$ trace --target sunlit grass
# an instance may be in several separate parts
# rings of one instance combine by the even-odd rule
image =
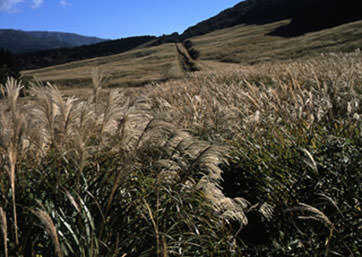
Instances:
[[[348,54],[326,54],[308,60],[243,67],[223,66],[216,72],[198,72],[190,74],[184,79],[146,85],[143,89],[104,89],[101,71],[93,70],[93,93],[87,98],[68,97],[53,84],[35,85],[29,90],[31,97],[26,106],[20,103],[18,97],[22,84],[10,79],[2,89],[0,133],[1,137],[0,158],[0,211],[3,241],[0,252],[10,256],[116,256],[327,256],[359,254],[358,239],[361,190],[358,183],[361,173],[361,94],[362,70],[361,53],[356,51]]]

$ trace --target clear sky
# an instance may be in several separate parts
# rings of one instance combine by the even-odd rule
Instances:
[[[188,27],[213,16],[225,9],[233,6],[242,0],[105,0],[101,1],[91,0],[0,0],[0,28],[5,28],[27,30],[42,30],[68,32],[110,39],[142,35],[160,35],[175,32],[181,33]]]

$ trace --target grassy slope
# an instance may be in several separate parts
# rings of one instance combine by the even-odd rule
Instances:
[[[203,60],[215,60],[225,62],[232,62],[246,64],[252,64],[265,61],[290,59],[316,55],[327,52],[344,51],[351,51],[362,46],[362,21],[359,21],[320,31],[306,34],[298,37],[288,38],[266,35],[275,29],[290,22],[287,20],[278,22],[262,25],[241,25],[216,31],[202,36],[191,38],[195,49],[200,51],[200,58]]]
[[[355,22],[293,38],[288,38],[266,35],[275,29],[290,22],[287,20],[263,25],[241,25],[213,32],[202,36],[191,38],[194,48],[200,52],[200,60],[195,64],[205,70],[216,70],[222,67],[229,67],[233,68],[236,66],[225,63],[253,64],[268,61],[275,61],[313,56],[328,52],[351,51],[362,46],[362,21]],[[41,80],[51,80],[60,85],[76,87],[89,86],[91,80],[90,76],[92,67],[98,66],[113,76],[108,84],[115,86],[139,86],[151,81],[157,81],[178,78],[183,75],[176,49],[173,44],[165,44],[155,47],[148,47],[140,48],[121,54],[84,60],[61,65],[22,72],[27,76],[35,76]]]
[[[165,80],[178,77],[182,74],[178,64],[176,49],[173,44],[166,44],[164,45],[155,47],[138,49],[126,52],[121,54],[104,57],[95,58],[81,61],[73,62],[61,65],[49,67],[37,70],[33,70],[22,72],[26,76],[36,76],[39,80],[44,81],[50,80],[55,82],[59,85],[65,86],[80,87],[91,84],[91,71],[93,67],[98,67],[110,75],[107,85],[112,86],[128,86],[141,85],[147,82]]]
[[[150,41],[153,41],[157,38],[153,36],[138,36],[115,40],[111,40],[95,44],[76,47],[68,48],[61,48],[15,55],[18,66],[25,70],[39,69],[51,66],[59,65],[71,62],[83,60],[100,57],[109,56],[122,53],[133,50],[133,49]]]

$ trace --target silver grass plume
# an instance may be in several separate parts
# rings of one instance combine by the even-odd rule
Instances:
[[[58,257],[62,257],[64,255],[63,254],[61,250],[60,244],[56,228],[51,218],[45,211],[41,210],[31,210],[32,213],[38,217],[43,224],[48,234],[51,238],[53,243],[55,252]]]
[[[7,234],[7,223],[6,214],[4,210],[0,206],[0,212],[1,224],[2,232],[3,236],[4,250],[5,257],[8,257],[8,248],[7,243],[8,239]]]
[[[23,151],[24,136],[27,126],[23,112],[18,107],[18,98],[23,87],[21,83],[12,78],[8,78],[6,84],[0,86],[0,91],[5,97],[6,106],[9,110],[7,112],[3,111],[0,114],[0,146],[7,156],[8,164],[8,168],[7,170],[10,181],[12,193],[13,216],[14,220],[15,241],[17,246],[19,243],[17,221],[16,203],[15,190],[16,168],[19,156],[19,152]]]

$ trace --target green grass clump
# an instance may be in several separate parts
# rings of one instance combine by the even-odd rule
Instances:
[[[233,154],[231,165],[224,168],[224,179],[223,183],[225,194],[230,197],[243,197],[252,202],[265,202],[273,206],[273,218],[261,224],[261,220],[256,219],[256,224],[251,224],[245,228],[245,234],[239,238],[250,245],[245,251],[252,255],[269,256],[278,256],[282,255],[293,256],[332,256],[340,254],[347,256],[351,253],[359,254],[358,246],[361,242],[358,238],[360,205],[358,195],[362,193],[359,187],[361,176],[361,156],[362,152],[360,134],[362,130],[354,124],[330,129],[320,125],[314,128],[293,130],[293,134],[287,134],[285,130],[273,127],[264,134],[256,137],[248,137],[240,141],[234,146],[236,150]],[[314,207],[324,215],[315,212],[305,208],[305,204]],[[247,215],[248,218],[255,219],[254,214]],[[258,233],[252,229],[260,225]]]

